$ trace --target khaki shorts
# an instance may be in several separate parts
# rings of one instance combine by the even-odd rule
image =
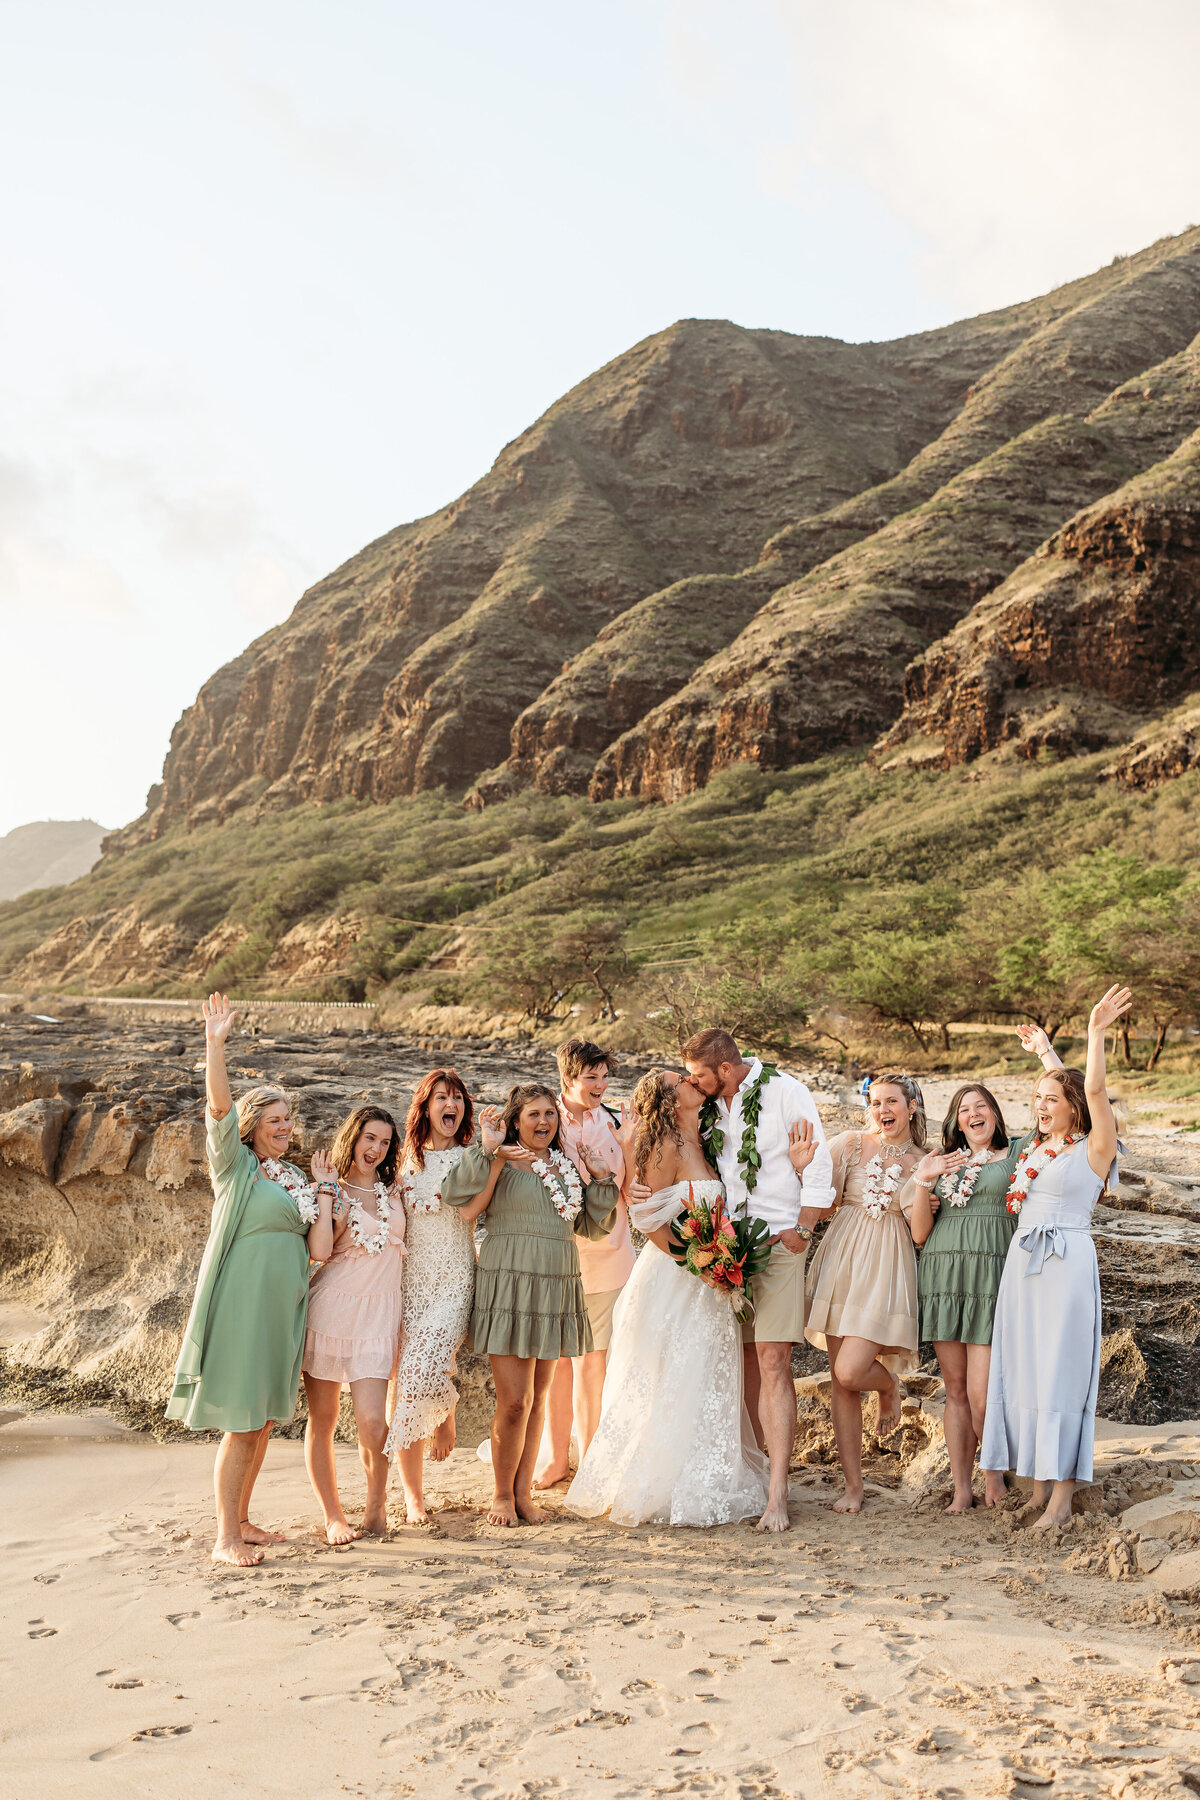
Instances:
[[[805,1273],[807,1248],[797,1256],[781,1242],[773,1246],[767,1268],[753,1280],[752,1288],[755,1311],[752,1321],[742,1324],[742,1342],[776,1342],[797,1344],[804,1341],[805,1305]]]
[[[607,1351],[611,1344],[614,1306],[623,1289],[617,1289],[585,1295],[585,1304],[592,1330],[594,1351]]]

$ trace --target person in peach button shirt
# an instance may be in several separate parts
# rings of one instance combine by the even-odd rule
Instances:
[[[584,1147],[603,1157],[622,1190],[613,1231],[601,1242],[577,1240],[585,1300],[594,1339],[594,1350],[580,1357],[560,1359],[554,1375],[547,1410],[548,1458],[533,1485],[542,1490],[568,1478],[570,1441],[574,1429],[582,1459],[598,1426],[615,1301],[636,1266],[626,1203],[628,1175],[621,1131],[625,1118],[603,1104],[613,1058],[602,1047],[586,1039],[572,1038],[558,1049],[557,1060],[560,1078],[560,1141],[565,1152],[582,1172]]]

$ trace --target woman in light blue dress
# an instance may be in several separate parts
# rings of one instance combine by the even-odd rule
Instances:
[[[1009,1207],[1019,1208],[1017,1230],[1008,1252],[997,1299],[981,1463],[984,1470],[1012,1470],[1035,1481],[1034,1503],[1045,1507],[1038,1527],[1061,1525],[1069,1521],[1075,1483],[1092,1481],[1095,1414],[1100,1370],[1101,1304],[1097,1260],[1089,1229],[1095,1204],[1116,1166],[1117,1129],[1105,1082],[1105,1032],[1132,1004],[1129,989],[1113,986],[1090,1014],[1086,1074],[1070,1067],[1046,1072],[1039,1082],[1034,1101],[1037,1131],[1018,1159],[1009,1192]]]

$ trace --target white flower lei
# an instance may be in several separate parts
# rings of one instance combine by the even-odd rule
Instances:
[[[881,1153],[876,1153],[865,1167],[865,1182],[862,1206],[870,1218],[878,1219],[887,1208],[899,1185],[903,1174],[903,1165],[899,1162],[891,1164],[885,1170]]]
[[[378,1226],[374,1233],[368,1233],[362,1211],[362,1202],[351,1199],[347,1213],[347,1228],[356,1245],[369,1256],[381,1253],[389,1243],[389,1228],[390,1206],[387,1190],[381,1180],[374,1183],[374,1195],[378,1218]]]
[[[991,1160],[991,1147],[987,1145],[973,1153],[967,1164],[958,1171],[939,1176],[933,1189],[941,1199],[956,1207],[962,1207],[968,1204],[981,1170]]]
[[[292,1199],[302,1219],[310,1226],[318,1219],[319,1206],[314,1186],[305,1180],[299,1169],[275,1159],[264,1159],[261,1165],[262,1170],[268,1179],[285,1189]]]
[[[572,1222],[579,1213],[583,1204],[583,1191],[579,1176],[573,1163],[561,1151],[551,1150],[548,1162],[544,1159],[535,1160],[531,1165],[532,1171],[540,1177],[556,1210],[565,1221]],[[562,1188],[567,1190],[565,1197]]]

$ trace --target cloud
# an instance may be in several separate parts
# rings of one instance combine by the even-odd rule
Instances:
[[[286,154],[290,160],[310,174],[374,190],[382,189],[397,172],[396,158],[383,140],[360,124],[350,125],[325,123],[306,113],[288,91],[247,73],[232,51],[227,48],[220,61],[223,77],[248,114]]]
[[[41,473],[10,455],[0,453],[0,594],[5,608],[34,612],[48,621],[55,615],[105,622],[129,621],[137,615],[125,583],[113,564],[102,555],[76,552],[44,525],[52,493]]]
[[[1195,105],[1195,71],[1200,65],[1200,8],[1181,0],[991,0],[853,0],[834,8],[819,0],[773,0],[775,15],[790,48],[794,129],[779,129],[770,113],[760,128],[761,183],[772,194],[815,205],[840,195],[852,210],[869,193],[918,235],[914,274],[927,292],[968,310],[988,308],[1042,291],[1183,229],[1200,217],[1200,108]]]

